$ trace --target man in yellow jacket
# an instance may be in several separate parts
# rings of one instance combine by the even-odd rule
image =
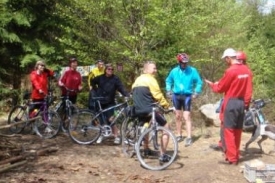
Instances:
[[[88,75],[88,85],[90,90],[92,89],[91,85],[91,81],[94,77],[104,74],[104,68],[105,70],[104,61],[100,60],[97,60],[96,65],[97,66],[93,68]]]
[[[150,121],[151,116],[149,115],[152,111],[153,104],[158,101],[160,105],[165,108],[169,108],[169,104],[162,93],[158,83],[155,77],[154,77],[157,72],[157,68],[155,62],[149,61],[144,64],[144,69],[142,74],[137,78],[132,86],[133,94],[133,101],[135,109],[135,114],[145,120],[143,123]],[[162,148],[160,148],[160,153],[159,162],[168,162],[171,157],[167,154],[165,154],[166,148],[169,141],[169,136],[163,133],[162,138]],[[164,117],[160,114],[156,112],[156,119],[160,126],[163,126],[169,129],[169,124]],[[145,137],[143,147],[144,145],[144,154],[150,154],[151,152],[148,146],[148,141]]]

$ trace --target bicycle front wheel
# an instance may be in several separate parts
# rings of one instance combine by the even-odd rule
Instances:
[[[50,111],[43,112],[39,112],[39,114],[38,115],[42,118],[37,119],[35,122],[34,128],[37,135],[38,135],[43,138],[47,139],[55,137],[57,135],[61,128],[61,119],[58,113],[52,110],[48,110]]]
[[[72,116],[78,113],[79,111],[78,107],[75,105],[70,105],[69,109],[66,110],[70,110],[66,112],[66,111],[63,112],[62,119],[63,117],[62,121],[61,130],[65,133],[69,132],[68,131],[71,116]]]
[[[135,151],[134,147],[136,142],[137,142],[139,133],[138,128],[138,119],[136,118],[129,118],[125,119],[122,125],[121,131],[122,137],[122,149],[124,154],[128,157],[133,157],[135,153]]]
[[[178,144],[174,135],[171,131],[164,127],[159,126],[155,128],[157,129],[151,128],[142,133],[138,141],[135,146],[136,154],[138,159],[142,166],[150,170],[159,171],[157,170],[162,170],[166,168],[172,164],[175,159],[177,155],[178,149]],[[154,140],[156,140],[159,145],[159,150],[155,150],[155,144]],[[166,143],[167,145],[166,150],[162,150],[165,155],[161,157],[161,152],[160,154],[161,149],[165,149]],[[145,149],[144,147],[148,142],[148,148]],[[157,134],[157,136],[155,137],[151,137],[155,135]]]
[[[97,140],[101,134],[100,121],[98,118],[95,118],[95,114],[92,112],[88,110],[81,110],[76,114],[74,114],[71,118],[68,130],[70,138],[76,143],[84,145],[91,144]]]
[[[13,126],[12,125],[9,129],[11,133],[17,133],[15,134],[22,132],[26,125],[26,123],[22,123],[17,125],[13,125],[13,124],[24,121],[28,120],[28,116],[26,108],[23,106],[14,106],[10,112],[8,118],[8,124],[12,124]]]

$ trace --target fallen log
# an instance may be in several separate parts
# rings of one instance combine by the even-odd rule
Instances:
[[[18,166],[20,166],[27,163],[27,160],[26,160],[16,163],[8,165],[3,166],[5,167],[0,167],[0,173],[4,172]]]
[[[9,163],[13,163],[26,158],[26,156],[20,155],[18,156],[13,157],[0,161],[0,165],[6,164]]]
[[[16,145],[12,145],[0,144],[0,148],[4,148],[15,149],[19,147]]]
[[[47,155],[47,154],[58,151],[58,148],[56,147],[52,147],[50,148],[38,150],[36,151],[36,155],[39,156]]]
[[[5,137],[22,137],[22,135],[18,134],[12,134],[10,135],[2,134],[0,132],[0,136]]]
[[[18,121],[18,122],[6,125],[0,126],[0,129],[4,129],[9,128],[13,126],[14,126],[25,123],[30,122],[32,122],[42,117],[40,116],[38,116],[24,121]]]

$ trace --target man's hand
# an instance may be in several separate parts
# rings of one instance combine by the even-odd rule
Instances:
[[[59,80],[58,85],[59,83],[59,86],[63,87],[64,85],[64,83]]]
[[[195,92],[192,96],[193,99],[197,98],[198,96],[197,92],[196,94]]]
[[[213,84],[214,83],[206,79],[203,80],[210,85],[211,85]]]

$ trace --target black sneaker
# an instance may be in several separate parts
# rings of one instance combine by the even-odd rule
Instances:
[[[177,142],[180,142],[184,140],[183,136],[177,136],[176,138]]]
[[[192,138],[186,138],[185,141],[185,147],[187,147],[191,145],[193,143]]]
[[[223,151],[222,147],[218,145],[215,144],[211,144],[209,147],[214,150],[217,151]]]
[[[160,156],[159,159],[160,162],[169,162],[171,158],[171,156],[166,154],[164,154]]]

